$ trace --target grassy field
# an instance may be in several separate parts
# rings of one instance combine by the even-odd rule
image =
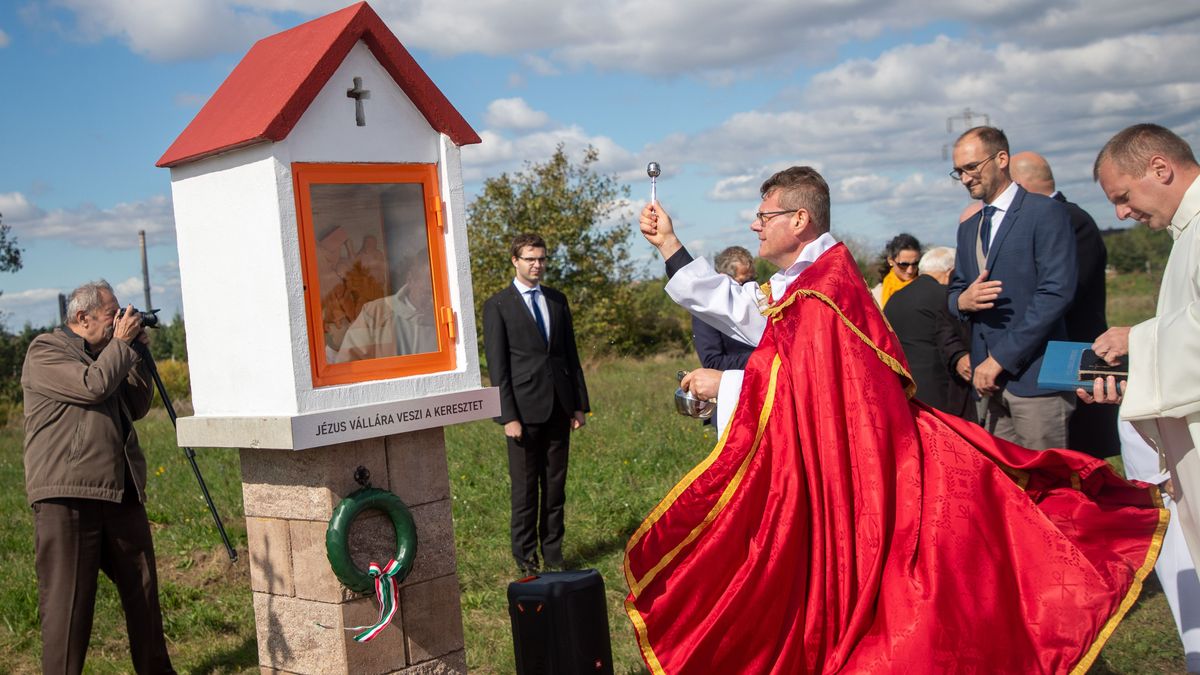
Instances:
[[[1130,326],[1154,316],[1159,287],[1161,282],[1162,269],[1149,274],[1141,273],[1131,273],[1115,276],[1107,280],[1107,303],[1106,312],[1110,326]]]
[[[568,566],[598,568],[606,580],[614,661],[617,673],[643,673],[630,626],[620,607],[626,591],[620,569],[623,546],[634,528],[677,479],[708,452],[715,440],[711,431],[673,413],[670,400],[676,369],[694,367],[691,356],[644,360],[613,360],[589,366],[588,379],[595,414],[573,440],[568,495],[566,554]],[[149,510],[155,535],[167,634],[176,668],[185,673],[257,673],[257,657],[246,557],[230,566],[165,415],[159,410],[137,425],[150,461]],[[511,673],[514,661],[504,592],[514,573],[509,553],[506,456],[499,428],[488,420],[447,429],[456,537],[469,666],[474,673]],[[0,429],[0,566],[0,672],[37,673],[40,648],[30,512],[24,500],[20,431]],[[1104,650],[1092,673],[1184,673],[1182,651],[1162,593],[1152,576],[1140,599]],[[129,671],[124,622],[114,588],[102,578],[87,672],[120,673]],[[244,552],[245,535],[236,451],[205,449],[198,454],[201,467],[236,546]],[[1110,313],[1113,325],[1129,324],[1152,314],[1156,282],[1132,275],[1110,281]]]

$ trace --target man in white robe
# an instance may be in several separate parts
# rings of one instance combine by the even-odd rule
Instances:
[[[1169,496],[1164,495],[1163,503],[1171,511],[1171,518],[1155,568],[1159,580],[1176,624],[1184,648],[1187,673],[1200,673],[1200,580],[1177,519],[1177,506]],[[1127,478],[1160,485],[1170,477],[1161,468],[1157,452],[1147,444],[1130,422],[1122,421],[1118,424],[1124,470]]]
[[[781,268],[770,280],[771,299],[767,299],[758,285],[752,282],[740,285],[728,276],[716,272],[705,258],[693,259],[674,232],[672,219],[657,202],[649,203],[640,214],[640,229],[648,241],[658,249],[666,263],[669,279],[666,290],[671,298],[694,315],[734,339],[756,347],[767,325],[761,310],[766,304],[782,297],[788,285],[822,254],[838,243],[829,233],[829,187],[818,172],[809,167],[792,167],[772,175],[761,187],[762,201],[750,228],[760,239],[759,255]],[[680,386],[702,400],[719,399],[717,427],[722,432],[735,411],[744,371],[703,369],[690,371]]]
[[[1128,387],[1118,390],[1113,378],[1097,380],[1092,392],[1078,391],[1085,402],[1121,403],[1120,418],[1133,422],[1136,429],[1160,453],[1171,476],[1170,489],[1193,560],[1200,561],[1200,426],[1200,221],[1200,168],[1188,143],[1168,129],[1154,124],[1140,124],[1125,129],[1112,138],[1098,154],[1093,175],[1115,207],[1118,219],[1133,218],[1154,230],[1167,230],[1175,240],[1164,272],[1155,317],[1132,327],[1113,327],[1096,339],[1092,350],[1113,364],[1121,355],[1129,355]]]

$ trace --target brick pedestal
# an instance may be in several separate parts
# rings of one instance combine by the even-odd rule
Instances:
[[[455,556],[448,473],[442,429],[438,428],[303,451],[241,449],[241,465],[260,666],[264,673],[399,673],[427,675],[467,672]],[[418,550],[411,573],[401,586],[399,611],[390,626],[371,643],[355,643],[343,627],[373,624],[378,617],[376,598],[352,593],[337,580],[326,558],[325,533],[335,505],[360,487],[353,478],[358,465],[368,468],[372,486],[393,491],[409,507],[417,528]],[[396,552],[395,534],[389,519],[376,511],[366,511],[353,523],[350,536],[352,559],[364,571],[371,560],[384,563]],[[337,627],[337,631],[320,628],[316,623]]]

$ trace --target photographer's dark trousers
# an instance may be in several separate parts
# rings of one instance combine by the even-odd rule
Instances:
[[[82,672],[91,632],[99,571],[103,570],[118,589],[124,611],[134,669],[140,674],[173,673],[164,638],[158,596],[155,560],[150,530],[144,506],[133,499],[121,504],[98,500],[71,498],[55,498],[33,503],[40,617],[43,643],[42,667],[45,674],[76,674]]]
[[[537,570],[539,542],[543,565],[559,569],[563,566],[562,545],[564,530],[565,487],[568,462],[571,417],[556,414],[545,424],[523,424],[521,442],[507,437],[511,494],[511,535],[513,556],[519,568],[530,571]]]

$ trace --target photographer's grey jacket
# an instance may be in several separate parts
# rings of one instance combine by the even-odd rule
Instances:
[[[86,352],[84,339],[61,327],[34,339],[27,352],[22,373],[25,419],[25,443],[24,460],[28,503],[55,497],[72,497],[121,502],[127,489],[136,489],[138,501],[144,501],[146,462],[132,422],[147,414],[154,394],[148,365],[128,343],[115,338],[94,358]],[[126,485],[126,464],[134,480],[135,486]]]

